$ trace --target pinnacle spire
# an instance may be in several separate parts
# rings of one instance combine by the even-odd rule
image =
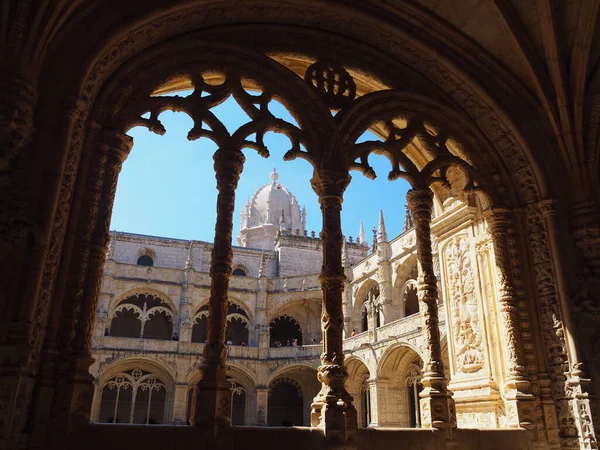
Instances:
[[[363,220],[362,222],[361,220],[360,225],[359,234],[360,244],[364,246],[368,246],[368,244],[366,242],[366,237],[364,226]]]
[[[261,254],[261,258],[259,267],[258,276],[259,278],[265,276],[266,262],[266,260],[264,250],[263,250]]]
[[[377,238],[377,242],[380,243],[387,242],[388,240],[387,232],[385,226],[384,218],[382,210],[380,210],[379,215],[379,220]]]
[[[193,269],[193,241],[190,241],[190,243],[184,269],[186,270]]]

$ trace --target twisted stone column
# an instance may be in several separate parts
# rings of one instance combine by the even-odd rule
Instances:
[[[415,228],[417,256],[419,270],[418,283],[418,295],[424,321],[424,366],[422,382],[424,388],[420,395],[420,402],[423,428],[438,428],[447,429],[456,427],[455,407],[452,393],[448,390],[444,375],[437,303],[438,299],[437,281],[434,272],[430,227],[433,205],[433,192],[429,189],[410,189],[407,194],[407,205],[413,218]]]
[[[487,221],[492,239],[498,278],[500,320],[503,332],[504,345],[507,351],[505,358],[508,370],[505,394],[507,400],[508,416],[511,421],[510,425],[533,429],[536,424],[534,399],[531,393],[531,383],[527,375],[522,348],[519,318],[517,292],[513,277],[510,253],[509,231],[513,226],[513,220],[511,211],[503,208],[495,208],[484,213],[484,217]]]
[[[230,425],[231,387],[226,378],[226,367],[225,362],[227,349],[225,345],[229,279],[232,271],[232,235],[235,192],[245,160],[243,153],[238,149],[225,147],[218,149],[213,158],[218,190],[217,205],[217,215],[214,244],[212,252],[210,272],[211,288],[208,306],[209,312],[208,334],[201,365],[202,378],[198,383],[198,393],[195,413],[192,423],[196,425],[211,425],[215,426]]]
[[[343,236],[341,228],[341,206],[343,199],[343,194],[351,179],[348,173],[323,171],[315,174],[311,182],[313,189],[318,194],[323,220],[323,227],[321,237],[323,245],[323,264],[320,277],[323,296],[322,317],[323,351],[317,377],[323,386],[312,403],[311,423],[313,427],[319,426],[324,428],[327,441],[352,446],[356,441],[357,415],[352,396],[345,389],[345,382],[348,377],[348,373],[344,365],[343,344],[343,333],[344,319],[342,305],[345,276],[341,257],[343,242]]]

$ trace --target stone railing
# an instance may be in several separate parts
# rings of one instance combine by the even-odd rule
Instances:
[[[355,350],[371,343],[371,337],[369,332],[363,332],[351,337],[344,340],[343,345],[344,352],[347,352]]]
[[[412,338],[419,337],[422,335],[422,316],[418,313],[393,321],[376,329],[374,332],[370,331],[364,332],[352,337],[345,339],[343,344],[344,352],[351,352],[367,345],[374,345],[392,339],[401,339],[407,341]],[[438,307],[438,314],[441,331],[444,332],[446,328],[446,318],[444,305],[443,304]]]
[[[275,347],[271,347],[269,350],[269,359],[303,358],[302,359],[318,358],[322,352],[322,345],[321,344],[317,345],[295,346]]]
[[[179,341],[154,339],[133,338],[125,337],[104,336],[95,338],[95,349],[108,349],[131,350],[143,351],[162,352],[177,352],[179,347]]]

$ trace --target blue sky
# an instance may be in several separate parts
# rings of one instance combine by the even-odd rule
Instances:
[[[186,114],[166,112],[159,116],[168,132],[163,136],[158,136],[141,127],[128,131],[134,139],[134,146],[124,165],[119,178],[111,224],[113,230],[176,238],[213,242],[217,194],[212,157],[216,147],[211,141],[204,139],[191,142],[185,138],[193,122]],[[378,155],[371,155],[370,161],[378,176],[376,180],[369,180],[358,172],[352,172],[353,177],[344,197],[342,216],[342,225],[345,236],[357,237],[360,220],[364,221],[367,239],[371,242],[373,226],[377,225],[379,209],[384,211],[386,226],[390,238],[401,232],[404,219],[405,195],[409,185],[401,179],[391,182],[386,179],[391,166],[386,158]],[[270,133],[264,139],[271,152],[270,158],[264,159],[252,150],[245,150],[246,161],[236,194],[236,207],[234,215],[234,243],[239,230],[239,214],[244,203],[261,186],[269,182],[269,174],[275,166],[280,176],[279,181],[295,195],[301,205],[305,203],[307,211],[307,230],[321,230],[321,216],[317,198],[309,184],[313,169],[308,162],[301,160],[283,162],[283,155],[290,145],[286,136]],[[213,110],[231,132],[249,119],[233,100],[229,100]],[[279,117],[291,120],[284,108],[277,103],[270,110]]]

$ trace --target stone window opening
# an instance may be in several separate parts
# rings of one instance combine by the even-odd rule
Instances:
[[[412,365],[409,370],[409,373],[407,379],[407,384],[409,389],[408,400],[409,398],[410,421],[410,428],[421,428],[421,413],[420,408],[419,395],[423,388],[422,381],[422,373],[420,368],[416,365]]]
[[[249,333],[250,321],[248,315],[245,310],[234,302],[230,301],[227,312],[226,345],[249,345]],[[207,338],[209,314],[208,305],[203,305],[194,316],[192,330],[192,342],[201,343],[205,343]]]
[[[102,396],[100,402],[100,412],[98,421],[106,423],[154,424],[164,423],[164,419],[166,396],[166,385],[153,374],[139,369],[135,369],[130,371],[117,374],[107,381],[102,388]]]
[[[247,272],[242,268],[239,268],[239,267],[234,270],[233,269],[232,275],[235,276],[239,276],[243,277],[247,276]]]
[[[164,301],[158,297],[152,294],[136,294],[125,299],[119,303],[112,313],[112,318],[109,332],[110,336],[152,339],[168,340],[172,339],[173,325],[173,318],[174,314],[170,307],[166,306]]]
[[[304,425],[303,413],[304,401],[304,396],[302,388],[298,382],[290,378],[284,377],[274,380],[269,387],[269,394],[267,420],[268,426],[283,426],[287,427]]]
[[[291,346],[302,346],[302,329],[298,321],[294,317],[284,314],[273,319],[270,323],[270,347]]]
[[[154,261],[151,256],[147,255],[142,255],[137,259],[137,263],[135,264],[142,266],[147,266],[151,267],[154,265]]]

